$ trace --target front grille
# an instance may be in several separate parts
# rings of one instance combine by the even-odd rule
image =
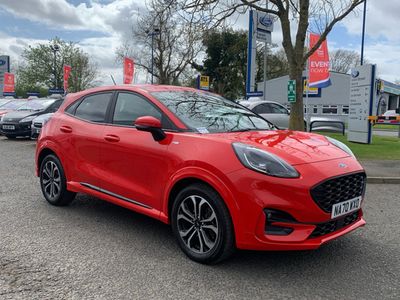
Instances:
[[[334,204],[355,198],[363,195],[365,190],[366,176],[364,172],[358,173],[334,178],[327,180],[311,189],[311,195],[313,199],[320,208],[326,212],[331,213],[332,207]]]
[[[324,223],[317,224],[316,227],[312,233],[309,237],[309,238],[313,238],[322,236],[333,232],[340,229],[353,223],[358,219],[359,215],[359,211],[356,211],[344,217],[331,221]]]

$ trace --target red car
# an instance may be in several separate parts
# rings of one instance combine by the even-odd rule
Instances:
[[[42,130],[36,148],[36,170],[44,197],[52,205],[68,205],[77,193],[86,193],[157,219],[171,225],[179,245],[189,258],[202,263],[215,263],[228,257],[235,249],[274,250],[295,250],[314,249],[365,224],[361,208],[367,176],[349,148],[336,140],[315,134],[275,129],[269,122],[244,107],[214,94],[189,88],[169,86],[139,85],[135,86],[117,86],[97,88],[69,95],[60,108]]]

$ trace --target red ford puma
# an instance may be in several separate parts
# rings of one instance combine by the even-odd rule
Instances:
[[[67,96],[61,107],[44,127],[38,141],[36,153],[36,167],[44,197],[52,205],[66,205],[71,202],[77,192],[89,194],[171,224],[178,243],[186,255],[200,263],[215,263],[228,257],[235,249],[280,250],[314,249],[365,224],[361,210],[366,180],[365,172],[348,148],[338,141],[316,134],[275,129],[269,122],[243,107],[214,94],[187,88],[168,86],[136,85],[96,88]]]

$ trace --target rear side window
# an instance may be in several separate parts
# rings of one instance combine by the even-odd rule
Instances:
[[[271,107],[267,104],[260,104],[258,105],[254,108],[253,109],[254,112],[258,114],[262,114],[271,113],[272,111],[271,112]]]
[[[279,105],[274,104],[270,104],[272,111],[272,113],[283,114],[287,114],[287,110],[283,107]]]
[[[88,96],[82,100],[78,107],[77,107],[75,112],[75,116],[82,119],[94,122],[98,122],[100,123],[105,122],[108,107],[111,99],[112,93],[104,93],[98,94]]]

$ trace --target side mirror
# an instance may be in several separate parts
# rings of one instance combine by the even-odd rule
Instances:
[[[160,120],[154,117],[150,116],[144,116],[137,118],[134,123],[135,126],[137,130],[142,131],[150,132],[152,135],[155,141],[160,141],[166,138],[166,134],[165,133],[162,129],[161,122]]]

